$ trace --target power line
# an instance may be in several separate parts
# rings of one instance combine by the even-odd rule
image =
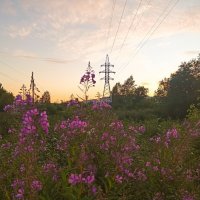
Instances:
[[[0,61],[0,63],[2,63],[4,65],[8,66],[8,67],[16,72],[21,75],[23,72],[17,70],[13,67],[6,63],[2,61]]]
[[[133,25],[137,15],[140,7],[143,0],[140,0],[140,1],[136,10],[135,14],[133,16],[131,23],[125,36],[119,51],[119,55],[124,45],[130,31]]]
[[[1,75],[15,82],[19,82],[19,80],[13,78],[6,74],[2,72],[0,72]]]
[[[139,25],[143,17],[144,13],[145,12],[143,12],[140,17],[138,21],[135,25],[133,29],[133,31],[135,31]],[[151,0],[147,0],[147,6],[150,4]],[[119,57],[120,53],[119,51],[119,54],[116,58],[115,60],[117,60],[121,57]],[[125,46],[125,41],[124,44]]]
[[[13,55],[13,54],[1,51],[0,50],[0,54],[8,55],[9,56],[19,58],[31,59],[41,61],[56,63],[64,64],[73,62],[77,60],[78,59],[72,60],[62,60],[58,58],[44,57],[33,56],[29,55],[31,56],[27,55]]]
[[[111,54],[115,43],[118,32],[120,27],[121,23],[124,13],[126,7],[127,1],[128,0],[125,0],[125,1],[122,13],[120,19],[117,30],[115,35],[111,49],[110,54]]]
[[[157,18],[154,23],[150,28],[143,38],[139,43],[135,49],[136,51],[138,48],[145,39],[153,29],[155,26],[159,21],[168,9],[170,6],[173,0],[169,0],[166,6],[163,10],[162,12]],[[122,70],[124,68],[122,67],[118,70]],[[128,62],[127,66],[129,64]]]
[[[110,31],[111,27],[114,14],[115,4],[116,6],[116,0],[113,0],[112,12],[111,16],[108,30],[107,35],[106,44],[106,48],[107,50],[107,45],[110,34]]]
[[[142,40],[136,48],[136,50],[137,50],[133,56],[126,65],[122,68],[121,72],[129,65],[138,53],[142,48],[148,41],[150,38],[155,32],[167,17],[173,9],[177,4],[179,1],[180,0],[176,0],[174,4],[169,9],[171,2],[174,0],[170,1],[170,3],[169,5],[169,1],[167,6],[163,12],[163,14],[159,17],[158,18],[154,24]],[[161,19],[161,17],[164,15],[165,16]],[[158,23],[158,22],[160,19],[162,20]],[[157,23],[157,25],[154,29],[154,27]],[[146,36],[147,38],[145,41]]]
[[[18,74],[22,75],[22,74],[26,76],[27,75],[23,72],[16,69],[10,65],[2,61],[0,61],[0,63],[1,63],[7,66],[11,69],[18,73]],[[9,78],[14,81],[16,81],[16,79],[13,79],[7,75],[3,73],[0,74],[4,74],[5,77]],[[38,84],[40,88],[41,88],[43,92],[45,91],[43,87],[42,86]],[[17,82],[19,82],[18,80]]]

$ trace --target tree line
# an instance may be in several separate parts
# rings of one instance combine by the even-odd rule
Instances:
[[[115,85],[112,90],[112,94],[113,100],[112,104],[115,109],[123,109],[127,110],[134,109],[138,109],[138,105],[141,108],[145,106],[152,109],[152,113],[159,116],[171,118],[184,118],[187,113],[187,111],[192,104],[197,105],[199,100],[200,92],[200,54],[197,58],[192,60],[188,62],[184,62],[179,66],[177,71],[171,74],[169,78],[165,78],[159,82],[158,88],[155,92],[153,97],[148,97],[148,89],[143,86],[137,86],[132,75],[122,84],[118,82]]]

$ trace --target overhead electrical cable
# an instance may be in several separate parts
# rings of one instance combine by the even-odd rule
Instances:
[[[119,50],[119,55],[124,45],[130,31],[135,21],[137,15],[140,7],[142,3],[143,0],[140,0],[140,1],[136,10],[136,12],[135,12],[131,21],[131,23],[126,34],[122,43]]]
[[[110,33],[110,31],[111,27],[114,14],[115,7],[116,3],[116,0],[113,0],[112,12],[109,24],[109,26],[107,34],[106,45],[106,50],[107,48],[107,44],[109,39]]]
[[[113,48],[114,47],[118,32],[119,32],[119,30],[121,23],[123,17],[127,2],[127,0],[125,0],[125,1],[122,12],[118,25],[117,31],[116,31],[112,46],[110,52],[111,55]]]
[[[128,66],[139,52],[148,41],[155,32],[168,16],[179,1],[180,0],[176,0],[172,6],[170,8],[170,5],[172,1],[169,1],[168,4],[164,10],[162,14],[162,15],[159,16],[154,24],[145,36],[137,46],[135,49],[136,50],[135,54],[131,58],[127,64],[122,68],[121,72]],[[162,17],[163,15],[163,19]]]

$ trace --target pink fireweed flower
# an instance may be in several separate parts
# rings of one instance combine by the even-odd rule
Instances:
[[[12,111],[14,108],[14,106],[12,105],[6,105],[3,110],[6,112]]]
[[[104,132],[102,135],[101,139],[104,140],[106,140],[108,138],[109,134],[108,132]]]
[[[145,128],[144,126],[140,126],[139,125],[138,130],[140,133],[144,133],[146,129]]]
[[[165,135],[165,139],[164,143],[167,148],[168,148],[172,138],[178,138],[178,133],[176,129],[174,128],[172,129],[167,131],[167,133]]]
[[[24,181],[20,179],[16,179],[16,181],[15,179],[11,185],[14,189],[18,188],[19,187],[23,187],[24,185]]]
[[[48,118],[46,111],[42,112],[40,114],[40,120],[39,121],[42,128],[45,132],[46,133],[48,133],[49,129],[49,125]]]
[[[83,121],[80,120],[78,116],[77,115],[73,121],[69,123],[69,128],[72,129],[83,129],[87,127],[88,126],[87,122]]]
[[[17,95],[15,98],[15,99],[12,105],[7,105],[4,107],[4,111],[7,112],[13,111],[15,112],[20,110],[21,108],[22,110],[26,107],[24,106],[31,105],[32,105],[32,97],[31,99],[30,95],[27,95],[25,100],[23,100],[21,95]]]
[[[120,121],[114,121],[116,122],[112,122],[110,125],[110,127],[111,127],[115,130],[122,130],[124,127],[122,122]]]
[[[82,174],[70,174],[68,181],[71,185],[75,185],[81,182],[82,180]]]
[[[72,100],[74,99],[70,100],[67,104],[67,107],[72,107],[70,106],[79,107],[79,103],[78,100]]]
[[[159,171],[158,166],[153,166],[152,170],[153,168],[153,171],[158,171],[158,169]]]
[[[159,192],[158,192],[154,195],[153,200],[164,200],[164,196],[163,193]]]
[[[151,162],[146,162],[145,166],[148,167],[150,167],[151,166]]]
[[[61,130],[62,129],[66,129],[68,124],[68,121],[62,121],[60,125]]]
[[[95,101],[94,103],[93,101],[92,109],[94,110],[98,110],[111,109],[112,108],[111,105],[110,105],[107,103],[103,101]]]
[[[31,185],[31,187],[33,190],[38,191],[42,190],[42,183],[38,180],[34,180]]]
[[[156,143],[160,143],[161,141],[161,137],[159,136],[153,136],[155,137],[151,137],[150,140],[151,141],[155,142]]]
[[[19,188],[17,191],[17,194],[14,196],[18,199],[24,199],[24,189],[23,188]]]
[[[187,194],[183,196],[181,200],[195,200],[195,198],[191,195]]]
[[[92,184],[95,180],[95,179],[94,175],[90,175],[84,178],[82,178],[82,181],[87,184]]]
[[[4,142],[1,146],[2,149],[10,149],[12,146],[13,145],[9,142],[5,143]]]
[[[25,167],[23,163],[20,167],[20,172],[24,173],[23,172],[25,171]]]
[[[145,174],[143,170],[137,170],[135,173],[135,178],[138,180],[142,181],[146,181],[147,180],[147,176]]]
[[[97,190],[98,189],[94,186],[92,186],[91,190],[93,194],[96,194]]]
[[[116,182],[121,184],[123,181],[123,177],[119,175],[117,175],[116,174],[115,179]]]

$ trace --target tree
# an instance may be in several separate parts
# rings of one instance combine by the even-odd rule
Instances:
[[[137,97],[143,98],[148,96],[148,88],[146,88],[143,86],[138,86],[135,90],[134,95]]]
[[[165,78],[159,82],[159,84],[158,88],[155,92],[155,96],[158,97],[166,97],[168,93],[169,85],[169,80],[171,79],[167,78]]]
[[[112,90],[112,95],[114,96],[122,94],[121,93],[121,87],[122,87],[120,83],[118,83],[120,82],[116,83]]]
[[[0,84],[0,111],[3,111],[3,109],[6,105],[11,104],[12,104],[12,103],[14,99],[14,98],[13,94],[6,91],[3,87],[1,83]]]
[[[186,114],[191,104],[196,104],[198,100],[200,88],[200,62],[199,57],[198,59],[187,62],[182,63],[179,67],[179,68],[175,73],[171,75],[169,82],[169,86],[167,96],[167,101],[169,114],[174,117],[184,117]]]
[[[47,91],[45,91],[42,96],[40,100],[40,102],[45,103],[50,103],[51,102],[50,93]]]
[[[121,86],[120,93],[121,95],[125,95],[125,96],[129,95],[133,95],[136,88],[135,82],[132,75],[126,80],[125,80],[124,84]]]

